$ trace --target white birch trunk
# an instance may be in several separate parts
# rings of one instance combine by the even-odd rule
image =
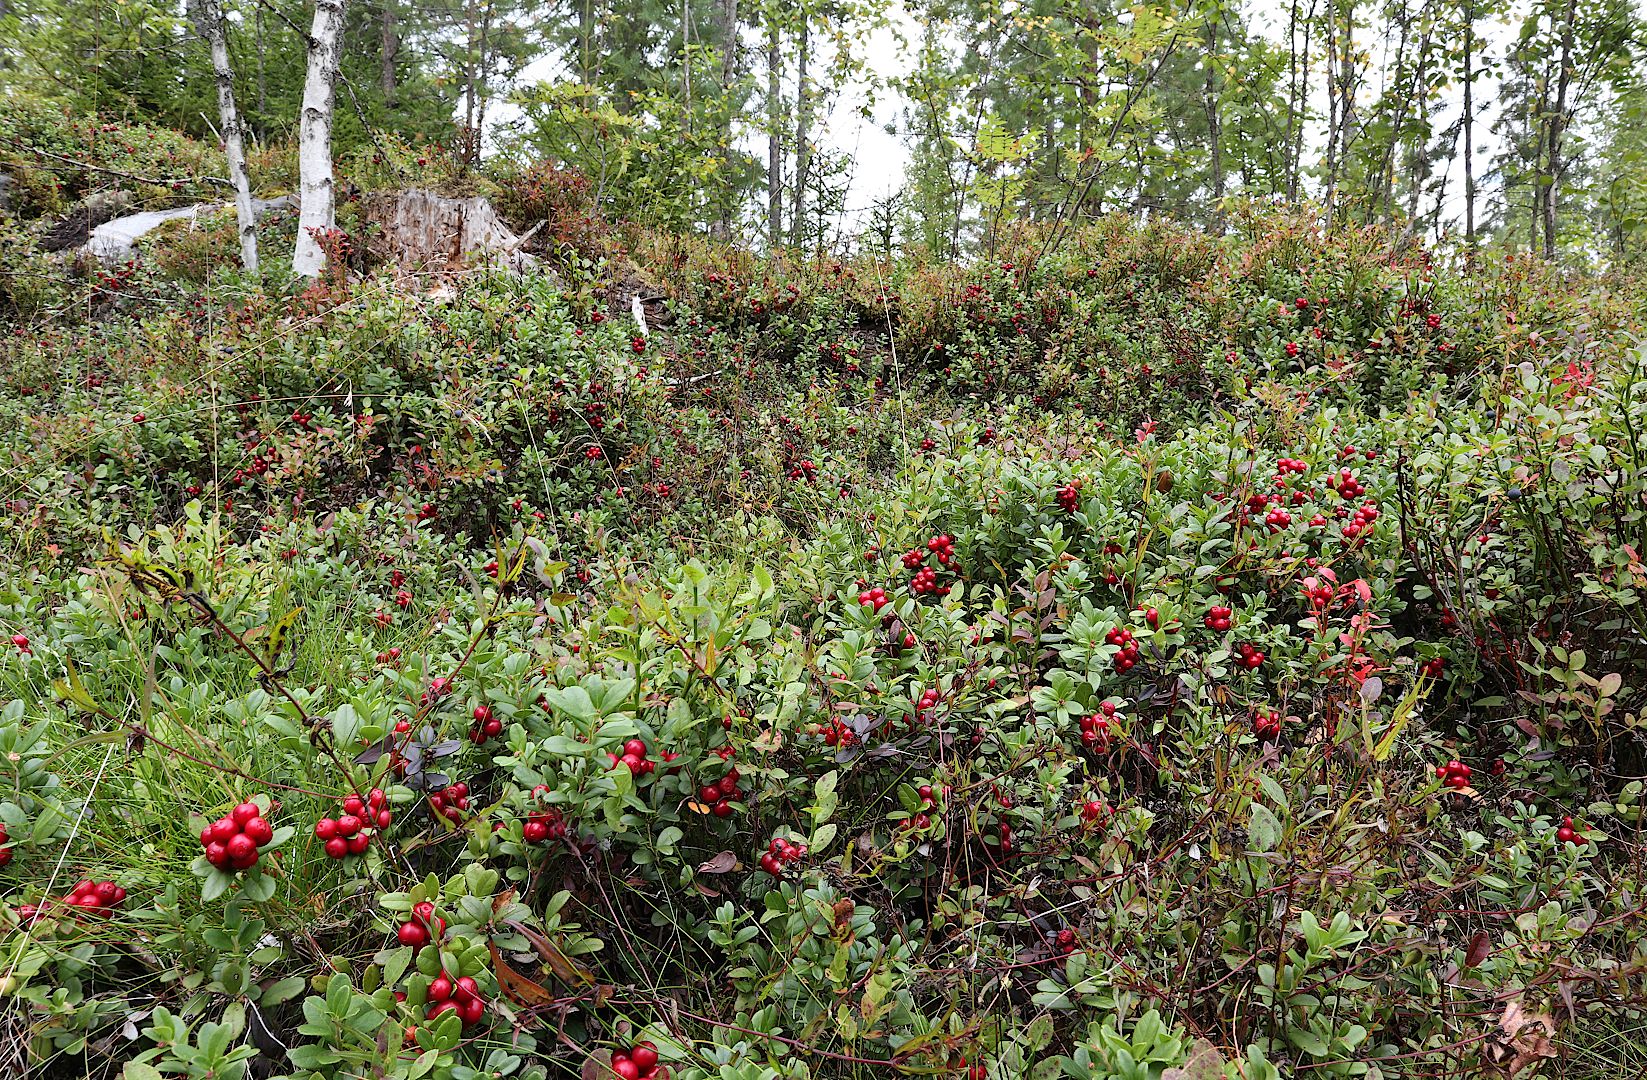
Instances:
[[[307,70],[299,124],[299,228],[293,260],[294,274],[315,277],[324,269],[325,255],[315,236],[334,227],[334,189],[331,149],[331,132],[336,80],[340,59],[345,0],[316,0],[308,50]]]
[[[250,275],[258,272],[256,220],[247,172],[242,129],[233,92],[233,75],[228,52],[224,17],[220,0],[200,0],[197,27],[209,46],[214,73],[229,181],[234,187],[242,266]]]

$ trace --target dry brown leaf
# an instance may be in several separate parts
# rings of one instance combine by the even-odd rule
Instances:
[[[597,1049],[586,1059],[582,1067],[580,1075],[581,1080],[619,1080],[618,1074],[610,1068],[611,1055],[609,1050],[603,1049]]]
[[[586,985],[595,983],[594,973],[565,955],[557,946],[540,932],[516,922],[509,922],[510,928],[526,937],[539,957],[545,962],[556,977],[571,985]]]
[[[1183,1066],[1165,1069],[1160,1080],[1221,1080],[1223,1073],[1223,1057],[1211,1043],[1204,1040],[1196,1040],[1192,1047],[1190,1056]]]
[[[556,998],[552,992],[511,968],[494,943],[489,946],[495,975],[501,992],[511,1001],[524,1006],[548,1005],[554,1003]]]
[[[1499,1029],[1506,1041],[1509,1059],[1506,1065],[1508,1075],[1513,1077],[1530,1068],[1534,1067],[1542,1060],[1556,1057],[1553,1041],[1555,1026],[1553,1019],[1547,1014],[1526,1012],[1519,1000],[1512,1000],[1507,1003],[1499,1021]]]
[[[723,874],[742,868],[734,854],[728,850],[723,850],[697,866],[697,872],[703,874]]]

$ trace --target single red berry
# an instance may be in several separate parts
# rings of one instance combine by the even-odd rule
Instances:
[[[225,845],[231,867],[238,870],[248,868],[256,862],[258,858],[257,846],[251,838],[242,833],[234,836]]]

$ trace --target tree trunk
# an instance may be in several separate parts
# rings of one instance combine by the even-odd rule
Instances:
[[[1208,20],[1206,50],[1203,59],[1205,74],[1203,89],[1204,105],[1207,117],[1213,206],[1213,220],[1215,232],[1223,233],[1220,205],[1225,193],[1225,182],[1221,142],[1221,120],[1218,84],[1216,69],[1218,65],[1216,22]]]
[[[495,0],[486,0],[481,23],[477,58],[477,83],[476,87],[477,105],[474,129],[470,145],[470,164],[478,163],[482,137],[489,105],[489,88],[492,75],[491,66],[492,58],[489,48],[492,38],[492,24],[495,12]]]
[[[474,7],[476,0],[465,0],[465,26],[466,30],[464,75],[465,127],[466,138],[471,138],[474,126],[476,99],[476,64],[477,36]]]
[[[592,10],[593,0],[582,0],[577,4],[578,26],[578,48],[577,67],[580,82],[584,85],[592,85],[594,81],[594,36],[595,16]]]
[[[795,143],[796,166],[791,197],[791,221],[790,244],[800,249],[804,242],[805,200],[811,162],[810,131],[811,97],[808,84],[809,28],[804,18],[799,30],[797,82],[797,101]]]
[[[1567,101],[1571,81],[1574,41],[1574,23],[1576,19],[1576,0],[1568,0],[1565,8],[1561,32],[1556,95],[1553,112],[1548,121],[1548,140],[1547,153],[1548,183],[1544,188],[1543,220],[1544,228],[1543,256],[1547,260],[1554,260],[1556,253],[1558,189],[1564,166],[1562,160],[1562,141],[1567,120]]]
[[[721,67],[719,83],[721,99],[719,104],[721,119],[720,125],[719,148],[722,153],[730,153],[733,144],[732,111],[729,100],[735,76],[739,29],[738,0],[721,0],[719,29],[721,53]],[[730,238],[733,212],[733,200],[724,188],[715,194],[720,203],[716,219],[712,226],[712,235],[723,241]]]
[[[236,106],[223,12],[219,0],[198,0],[199,5],[195,12],[197,30],[205,40],[210,50],[229,180],[234,188],[242,266],[251,275],[258,273],[256,221],[245,163],[245,155],[241,123]]]
[[[1466,257],[1473,261],[1475,243],[1475,203],[1476,191],[1473,172],[1473,85],[1472,56],[1474,45],[1474,16],[1473,3],[1467,3],[1464,10],[1465,28],[1463,55],[1463,164],[1465,195],[1465,223]]]
[[[1330,0],[1326,21],[1326,46],[1325,51],[1328,122],[1325,152],[1325,192],[1324,199],[1328,222],[1332,220],[1336,188],[1338,163],[1336,157],[1340,116],[1337,69],[1338,59],[1336,0]]]
[[[1429,132],[1429,66],[1431,58],[1431,34],[1427,23],[1420,39],[1419,52],[1415,82],[1410,99],[1420,121],[1420,132]],[[1416,150],[1418,160],[1414,162],[1412,184],[1408,194],[1407,219],[1416,223],[1422,186],[1421,180],[1429,175],[1428,161],[1424,159],[1424,147],[1421,143]],[[1403,105],[1403,117],[1407,110]]]
[[[314,17],[309,37],[305,85],[299,121],[299,225],[292,270],[300,276],[318,276],[324,267],[325,255],[318,236],[334,228],[334,186],[331,150],[331,135],[336,79],[340,60],[345,0],[315,0]]]
[[[262,6],[258,5],[254,10],[254,26],[256,58],[257,116],[257,131],[260,139],[265,138],[268,112],[265,66],[264,13]]]
[[[767,175],[768,216],[767,227],[769,247],[775,252],[781,242],[782,191],[782,149],[780,63],[780,45],[779,30],[775,15],[768,13],[767,18],[766,64],[767,68],[768,154]]]
[[[396,67],[400,43],[396,19],[395,0],[381,0],[380,73],[380,84],[385,105],[391,107],[396,106],[398,93]]]

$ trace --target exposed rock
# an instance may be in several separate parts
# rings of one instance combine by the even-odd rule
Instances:
[[[116,218],[132,203],[133,195],[128,191],[117,190],[90,195],[48,230],[40,240],[38,245],[43,251],[56,252],[79,248],[87,243],[95,229]]]

